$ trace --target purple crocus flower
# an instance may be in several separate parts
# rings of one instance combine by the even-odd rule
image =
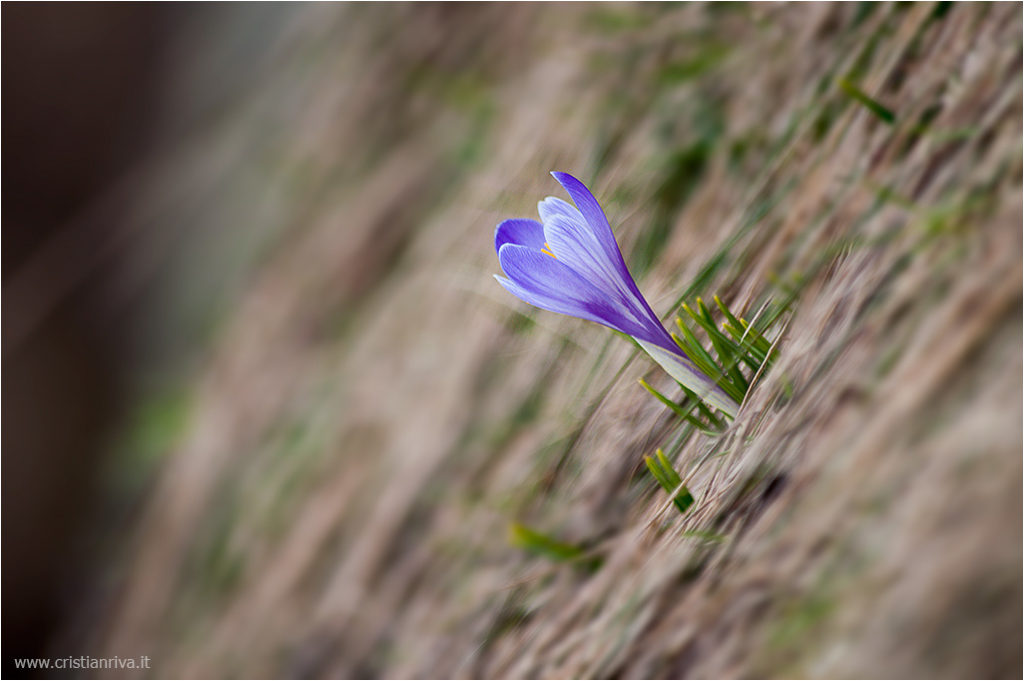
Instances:
[[[509,219],[500,223],[495,230],[495,245],[504,277],[494,276],[506,290],[526,302],[543,309],[599,323],[633,337],[645,351],[673,377],[712,406],[734,416],[739,407],[713,380],[698,369],[673,340],[640,292],[626,266],[607,219],[596,199],[580,181],[567,173],[553,172],[554,177],[570,195],[576,207],[558,198],[548,197],[537,204],[541,222],[530,219]]]

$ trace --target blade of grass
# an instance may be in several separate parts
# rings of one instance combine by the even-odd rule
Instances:
[[[695,501],[692,495],[686,487],[682,485],[682,480],[660,448],[653,457],[649,456],[645,457],[645,463],[649,471],[666,493],[670,495],[674,494],[673,501],[680,513],[685,513]]]
[[[692,401],[688,400],[682,406],[660,392],[648,383],[643,378],[639,378],[639,383],[658,400],[673,411],[683,419],[692,424],[703,432],[713,435],[716,431],[693,414],[694,405],[683,406]]]
[[[747,388],[747,382],[739,368],[739,362],[746,359],[746,353],[717,329],[712,320],[701,325],[708,334],[712,345],[719,357],[719,365],[734,386],[745,395]]]
[[[531,553],[558,562],[571,562],[588,571],[596,570],[600,566],[602,559],[598,556],[593,556],[579,546],[559,541],[519,523],[513,523],[510,527],[510,543]]]
[[[683,481],[661,449],[660,448],[655,451],[659,463],[666,475],[666,478],[670,486],[666,491],[670,494],[675,494],[673,499],[677,507],[683,513],[694,503],[694,499],[687,487],[683,485]]]
[[[847,77],[841,77],[838,81],[839,87],[845,94],[861,104],[881,120],[890,125],[895,124],[896,116],[894,112],[869,96]]]
[[[679,384],[689,400],[695,403],[697,409],[701,411],[702,415],[713,425],[715,429],[720,431],[724,429],[725,425],[723,421],[714,413],[714,411],[701,400],[697,394],[681,384]]]
[[[673,335],[677,342],[687,355],[701,371],[716,381],[721,378],[721,372],[711,355],[705,350],[691,330],[684,324],[681,318],[677,318],[676,322],[682,336]]]

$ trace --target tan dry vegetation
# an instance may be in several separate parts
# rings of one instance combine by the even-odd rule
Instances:
[[[263,82],[248,90],[151,179],[148,197],[176,191],[204,207],[202,221],[237,225],[206,263],[230,251],[247,230],[273,234],[220,321],[193,384],[189,423],[158,469],[100,633],[109,654],[153,656],[156,676],[611,677],[874,676],[1017,676],[1021,667],[1021,5],[938,5],[923,3],[865,9],[850,5],[649,6],[307,6],[294,15],[268,50]],[[642,457],[669,443],[678,421],[635,383],[641,375],[668,392],[671,385],[648,360],[601,327],[526,308],[494,284],[493,226],[504,217],[533,215],[535,201],[556,191],[550,168],[577,173],[603,202],[627,253],[636,257],[659,218],[669,229],[639,285],[663,312],[711,258],[734,238],[725,263],[704,290],[749,315],[797,274],[805,283],[786,323],[779,360],[722,439],[692,439],[674,458],[690,479],[699,504],[681,519],[643,469]],[[594,573],[526,554],[508,541],[510,523],[519,522],[604,556]],[[898,116],[889,126],[835,85],[845,73]],[[672,178],[672,153],[708,143],[700,174]],[[715,543],[684,533],[690,528],[724,535]]]

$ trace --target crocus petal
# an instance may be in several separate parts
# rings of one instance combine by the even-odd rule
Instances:
[[[512,294],[529,303],[547,310],[597,322],[632,336],[648,337],[650,331],[637,323],[628,309],[564,264],[544,253],[520,245],[506,244],[499,250],[499,261],[507,279],[497,277],[498,281]]]
[[[673,378],[696,394],[706,403],[734,418],[739,409],[739,405],[730,397],[710,378],[703,373],[683,354],[669,351],[659,346],[637,339],[641,347]]]
[[[548,215],[544,220],[543,227],[545,240],[554,256],[569,267],[596,284],[600,284],[611,293],[628,293],[629,289],[622,275],[614,265],[606,256],[601,245],[593,236],[590,229],[578,214],[574,219],[560,213]]]
[[[568,173],[560,172],[551,172],[552,176],[563,186],[570,195],[590,229],[594,239],[598,242],[612,268],[618,273],[625,286],[640,302],[644,310],[653,318],[658,319],[640,292],[627,267],[604,212],[595,198],[583,183]]]
[[[538,212],[542,222],[546,222],[556,216],[560,215],[583,224],[587,224],[584,217],[576,207],[557,197],[549,196],[538,203]]]
[[[537,250],[543,249],[545,245],[544,229],[540,222],[530,219],[517,219],[504,220],[495,229],[495,250],[500,251],[501,246],[507,243],[525,246]]]
[[[574,219],[559,213],[548,215],[544,222],[544,233],[548,246],[557,259],[603,292],[608,299],[616,301],[637,325],[648,328],[649,332],[645,337],[652,339],[658,337],[662,327],[656,318],[645,310],[645,305],[629,288],[622,276],[607,258],[578,213]]]

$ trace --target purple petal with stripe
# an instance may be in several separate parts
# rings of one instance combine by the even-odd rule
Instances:
[[[544,232],[549,249],[559,261],[601,290],[608,299],[617,303],[625,313],[639,326],[648,330],[644,337],[653,341],[669,341],[658,320],[645,309],[645,304],[629,290],[628,285],[604,255],[600,245],[593,237],[589,229],[578,214],[573,219],[559,213],[546,217],[544,224]]]
[[[620,271],[628,278],[629,274],[608,221],[602,209],[596,199],[583,183],[568,173],[560,172],[551,172],[552,176],[558,181],[569,194],[585,221],[589,225],[596,240],[600,243],[605,254],[609,261],[615,263]]]
[[[543,249],[545,245],[545,238],[542,224],[535,220],[518,218],[505,220],[498,225],[495,231],[495,251],[500,251],[501,246],[507,243],[525,246],[537,250]]]
[[[583,183],[568,173],[560,172],[551,172],[552,176],[563,186],[573,200],[589,228],[594,240],[600,244],[600,248],[612,270],[618,273],[618,277],[627,289],[635,296],[643,310],[653,319],[658,319],[640,292],[627,267],[607,219],[597,200]],[[661,340],[663,344],[667,342],[667,347],[674,346],[666,332]]]
[[[612,295],[618,295],[626,290],[622,279],[603,255],[600,245],[593,238],[585,224],[581,223],[581,218],[571,219],[560,213],[546,217],[543,227],[545,240],[551,253],[561,262]]]
[[[499,262],[508,279],[496,278],[510,293],[529,303],[547,310],[597,322],[632,336],[649,337],[650,331],[635,320],[632,313],[617,300],[609,298],[606,292],[563,263],[544,253],[519,245],[509,243],[502,246],[499,252]]]

